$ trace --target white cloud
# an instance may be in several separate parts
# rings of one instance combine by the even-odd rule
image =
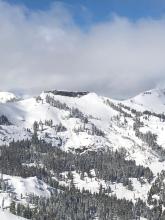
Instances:
[[[95,24],[87,31],[83,31],[74,21],[72,15],[67,8],[59,4],[53,5],[49,11],[29,11],[28,9],[18,6],[12,6],[7,3],[0,1],[0,88],[3,90],[22,89],[28,92],[47,89],[91,90],[102,94],[114,97],[121,97],[130,96],[140,91],[154,87],[158,84],[165,80],[165,17],[159,20],[147,19],[143,19],[133,22],[125,18],[116,16],[111,20],[103,23]]]

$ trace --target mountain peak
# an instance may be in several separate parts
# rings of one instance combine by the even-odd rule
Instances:
[[[131,106],[136,109],[141,111],[148,110],[153,111],[151,112],[161,113],[165,112],[165,89],[161,88],[156,88],[154,89],[148,90],[141,93],[127,100],[123,101],[123,103],[127,104],[130,106]]]

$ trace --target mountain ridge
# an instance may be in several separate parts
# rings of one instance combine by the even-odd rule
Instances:
[[[0,103],[0,145],[6,145],[12,150],[12,145],[17,146],[17,141],[21,146],[23,141],[28,144],[34,137],[35,133],[39,140],[47,145],[49,149],[58,149],[66,154],[79,155],[81,161],[81,156],[86,155],[86,158],[92,158],[94,152],[98,153],[97,157],[100,158],[99,152],[110,152],[109,157],[113,160],[113,155],[123,161],[126,167],[131,163],[137,174],[129,173],[128,183],[121,179],[114,183],[109,180],[108,184],[104,176],[101,178],[91,165],[88,175],[85,171],[82,179],[82,174],[74,170],[70,172],[67,170],[60,173],[60,178],[56,176],[53,177],[61,187],[69,187],[71,183],[67,177],[71,174],[75,187],[82,191],[84,189],[92,192],[99,193],[100,187],[104,187],[104,189],[108,190],[107,186],[111,188],[111,196],[116,195],[118,199],[127,199],[135,204],[138,198],[150,205],[156,194],[159,202],[161,196],[158,196],[154,190],[150,191],[158,178],[158,174],[165,169],[165,147],[164,130],[165,126],[164,107],[164,90],[152,90],[140,94],[128,100],[120,101],[97,95],[96,93],[66,93],[64,91],[56,92],[51,91],[43,92],[38,96],[12,102]],[[28,185],[34,182],[36,186],[33,190],[36,194],[40,183],[44,186],[43,191],[46,195],[49,184],[45,185],[36,179],[31,179],[30,182],[23,180],[21,181],[27,183],[27,189],[31,189]],[[28,168],[42,166],[33,162],[26,164]],[[19,188],[16,193],[18,199],[22,201]],[[15,185],[20,185],[16,182],[7,180],[8,184]],[[36,152],[36,147],[33,143],[30,152]],[[156,107],[158,111],[154,112],[155,100],[159,100]],[[162,177],[161,184],[164,177],[162,173]],[[140,174],[142,172],[146,175]],[[144,171],[138,171],[139,169]]]

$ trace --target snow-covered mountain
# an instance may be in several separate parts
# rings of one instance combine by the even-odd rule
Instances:
[[[138,109],[142,111],[143,110],[149,110],[157,113],[161,113],[165,112],[165,89],[154,89],[152,90],[146,91],[130,99],[124,101],[125,104],[130,106],[130,107]]]
[[[126,156],[125,160],[134,160],[137,165],[141,165],[148,168],[153,172],[154,178],[151,183],[144,181],[143,185],[137,178],[130,178],[133,186],[133,190],[129,189],[120,182],[115,184],[108,183],[112,190],[111,195],[115,195],[119,198],[125,198],[134,202],[139,198],[146,202],[149,191],[158,174],[165,169],[165,162],[164,158],[165,146],[165,138],[164,134],[165,126],[165,90],[161,89],[154,89],[140,94],[128,100],[120,101],[98,95],[94,93],[82,92],[50,91],[42,92],[39,96],[20,100],[14,95],[10,93],[0,93],[0,145],[8,144],[13,141],[31,139],[35,129],[40,139],[52,144],[53,147],[57,147],[66,152],[79,153],[83,154],[84,152],[91,151],[105,150],[109,149],[113,151],[124,149]],[[31,179],[19,179],[22,177],[13,177],[7,176],[8,185],[12,185],[18,198],[21,200],[21,195],[25,190],[29,193],[33,192],[38,196],[42,190],[44,196],[50,196],[51,188],[47,185],[34,177],[28,177]],[[86,176],[82,179],[80,174],[74,171],[72,173],[76,187],[82,190],[83,188],[92,192],[99,192],[100,186],[107,187],[107,182],[103,179],[98,179],[93,169],[91,171],[91,177]],[[59,181],[59,185],[67,186],[71,183],[65,178]],[[11,198],[6,194],[6,202]],[[65,176],[69,174],[65,172],[60,175]],[[4,198],[3,193],[1,198]]]
[[[0,104],[0,115],[8,117],[9,125],[1,122],[0,139],[0,144],[7,144],[14,139],[19,140],[27,138],[31,138],[33,130],[33,125],[35,121],[38,122],[38,134],[40,137],[56,146],[60,144],[62,149],[66,151],[68,150],[83,149],[92,149],[105,148],[107,147],[115,149],[124,148],[128,151],[129,157],[135,159],[138,164],[148,165],[152,161],[156,161],[157,157],[150,153],[146,144],[136,136],[133,127],[134,120],[136,115],[131,112],[132,109],[141,112],[143,116],[140,116],[143,125],[140,129],[144,132],[150,131],[158,136],[158,144],[165,148],[164,129],[164,119],[160,120],[158,116],[151,115],[146,119],[143,112],[147,110],[153,112],[161,114],[165,113],[165,104],[164,106],[165,96],[163,90],[152,90],[143,93],[131,99],[123,101],[119,101],[100,96],[94,93],[86,93],[82,96],[76,95],[59,93],[57,94],[53,91],[47,92],[43,92],[37,97],[29,98],[24,100]],[[105,135],[92,135],[92,130],[94,126],[98,129],[105,133]],[[55,128],[61,124],[67,129],[61,132]],[[73,111],[77,110],[76,116],[70,116],[73,108]],[[47,96],[56,101],[55,105],[51,99],[48,104]],[[84,123],[81,117],[87,117],[88,122]],[[52,124],[46,123],[46,121],[51,121]]]
[[[18,97],[14,94],[10,92],[0,92],[0,103],[5,103],[14,101],[18,100]]]

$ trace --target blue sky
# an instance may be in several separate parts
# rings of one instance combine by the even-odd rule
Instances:
[[[165,13],[165,0],[58,0],[60,1],[52,0],[4,0],[12,4],[21,4],[27,7],[32,10],[48,10],[54,2],[59,2],[65,5],[71,12],[74,17],[76,22],[81,26],[87,26],[97,22],[102,22],[107,20],[111,18],[111,15],[115,14],[126,17],[134,21],[138,20],[140,18],[146,18],[150,17],[156,19],[161,18]]]
[[[56,89],[73,90],[85,90],[97,92],[97,93],[115,98],[124,98],[133,96],[143,91],[157,87],[161,87],[165,88],[165,64],[164,60],[165,54],[165,0],[65,0],[61,1],[45,0],[0,0],[0,88],[4,90],[16,90],[35,93],[44,90]]]

